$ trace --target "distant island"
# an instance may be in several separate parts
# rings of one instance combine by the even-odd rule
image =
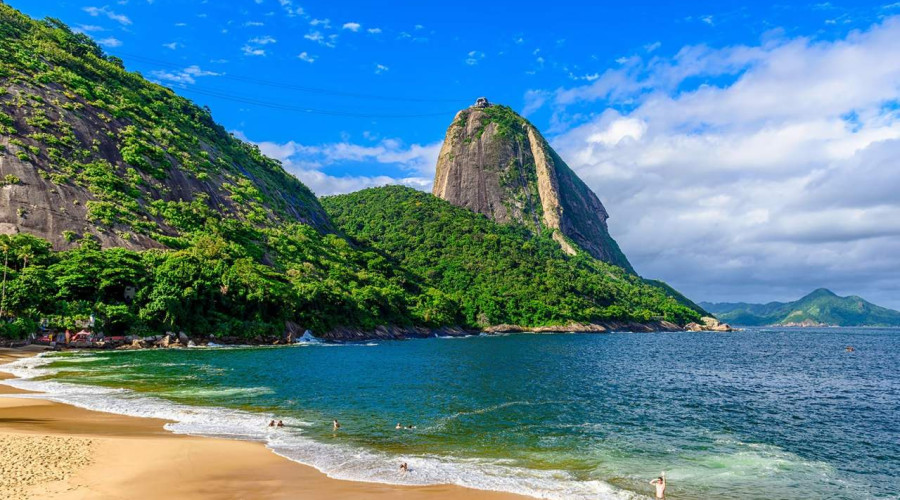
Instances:
[[[700,306],[714,314],[722,321],[738,325],[753,326],[772,325],[805,327],[824,326],[900,326],[900,312],[873,304],[857,296],[840,297],[828,289],[820,288],[794,302],[772,302],[765,304],[735,303],[715,303],[701,302]]]

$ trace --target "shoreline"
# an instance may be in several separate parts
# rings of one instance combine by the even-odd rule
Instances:
[[[686,328],[667,321],[660,320],[648,322],[615,321],[532,327],[519,325],[501,324],[475,329],[460,327],[439,327],[435,328],[415,327],[380,326],[371,330],[339,327],[311,337],[317,342],[340,343],[349,343],[382,340],[407,340],[440,337],[462,337],[482,335],[569,333],[591,334],[624,332],[642,333],[681,332]],[[58,346],[64,350],[76,349],[115,349],[130,350],[159,348],[203,346],[215,344],[221,346],[278,346],[291,345],[306,339],[294,331],[286,333],[285,338],[189,337],[182,332],[176,333],[172,332],[144,337],[120,337],[117,342],[96,344],[86,343]],[[50,349],[52,345],[22,339],[14,341],[0,342],[0,349],[22,349],[34,346]]]
[[[312,467],[282,457],[258,442],[175,434],[163,428],[166,420],[127,416],[90,410],[41,398],[39,393],[19,389],[0,383],[0,465],[0,487],[14,499],[44,499],[121,498],[124,491],[133,499],[178,498],[270,498],[275,499],[298,498],[323,499],[356,498],[446,499],[457,498],[508,500],[531,498],[511,493],[472,489],[454,485],[411,486],[351,481],[332,478]],[[23,349],[0,349],[0,381],[15,378],[3,371],[3,365],[20,358],[33,356],[46,349],[31,347]]]

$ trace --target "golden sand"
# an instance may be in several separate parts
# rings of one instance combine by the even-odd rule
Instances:
[[[468,489],[449,485],[413,487],[335,480],[312,468],[290,461],[271,452],[259,443],[176,435],[163,430],[164,421],[96,412],[45,400],[21,397],[23,391],[0,385],[0,499],[135,499],[311,499],[399,499],[410,500],[473,499],[496,500],[526,498],[517,495]],[[31,353],[19,351],[0,350],[0,364]],[[0,379],[10,377],[0,372]]]

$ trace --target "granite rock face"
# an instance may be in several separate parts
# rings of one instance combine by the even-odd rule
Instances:
[[[52,83],[0,75],[0,123],[0,234],[28,233],[46,239],[59,251],[75,246],[78,239],[91,234],[102,246],[141,249],[166,247],[164,238],[179,235],[179,229],[171,224],[173,206],[159,203],[175,203],[189,211],[191,202],[201,202],[220,217],[247,220],[261,226],[282,222],[302,222],[326,232],[334,229],[313,193],[279,166],[214,123],[205,111],[184,101],[183,113],[199,117],[151,129],[114,114],[79,95]],[[140,135],[142,149],[160,151],[156,160],[142,159],[158,171],[154,172],[130,165],[122,153],[128,151],[127,136]],[[175,134],[192,140],[191,151],[204,160],[205,167],[170,148]],[[166,92],[146,82],[131,77],[121,85],[129,90]],[[97,207],[130,207],[117,218],[105,217]],[[232,154],[223,154],[226,147]]]
[[[537,234],[549,233],[567,254],[575,254],[580,249],[601,260],[634,272],[629,262],[609,233],[607,225],[608,213],[596,195],[566,164],[549,145],[533,125],[506,106],[489,105],[471,107],[458,112],[448,130],[438,159],[433,194],[454,204],[485,215],[498,222],[520,224]]]

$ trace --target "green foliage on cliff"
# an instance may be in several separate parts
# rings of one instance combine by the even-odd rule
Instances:
[[[5,175],[1,189],[33,189],[36,183],[53,194],[62,187],[85,196],[72,202],[86,217],[60,230],[57,245],[66,251],[53,251],[49,242],[27,234],[0,235],[0,336],[21,337],[45,319],[49,327],[72,328],[92,315],[106,334],[182,332],[257,340],[281,336],[288,321],[321,334],[338,326],[369,330],[382,325],[410,326],[563,325],[574,321],[667,319],[680,323],[697,319],[697,314],[636,277],[585,256],[565,257],[556,243],[516,227],[502,226],[426,194],[400,188],[383,188],[327,200],[349,238],[336,232],[320,203],[305,186],[258,150],[225,132],[205,110],[123,68],[120,60],[106,56],[86,35],[74,33],[57,20],[35,21],[0,3],[0,134],[9,136],[7,153],[28,162],[27,180]],[[94,235],[115,235],[121,243],[143,238],[161,246],[141,251],[102,247]]]
[[[9,137],[13,155],[36,165],[43,178],[62,184],[73,183],[88,190],[97,201],[89,217],[97,234],[118,232],[141,233],[159,241],[180,235],[146,208],[160,198],[174,210],[179,209],[178,201],[200,193],[215,194],[208,198],[217,212],[258,224],[303,221],[327,229],[329,225],[312,191],[282,169],[279,163],[262,155],[256,146],[238,140],[213,121],[208,109],[199,107],[165,87],[146,81],[140,74],[126,71],[118,58],[109,57],[86,35],[74,32],[55,18],[37,22],[0,2],[0,84],[5,90],[0,96],[0,133]]]
[[[527,326],[562,325],[566,323],[616,320],[647,321],[663,318],[681,324],[699,318],[699,314],[670,297],[660,288],[650,285],[619,267],[606,264],[584,254],[572,257],[565,255],[557,243],[547,236],[539,237],[521,227],[496,224],[485,217],[410,188],[394,186],[364,190],[353,194],[322,198],[322,202],[334,222],[351,237],[395,259],[406,269],[427,285],[439,291],[435,300],[441,303],[442,315],[455,315],[464,325],[514,324]]]
[[[717,316],[721,320],[732,324],[748,326],[798,324],[817,324],[841,326],[900,326],[900,312],[878,306],[856,296],[840,297],[825,288],[816,290],[796,301],[787,303],[775,302],[764,304],[732,303],[701,303],[702,306]]]

